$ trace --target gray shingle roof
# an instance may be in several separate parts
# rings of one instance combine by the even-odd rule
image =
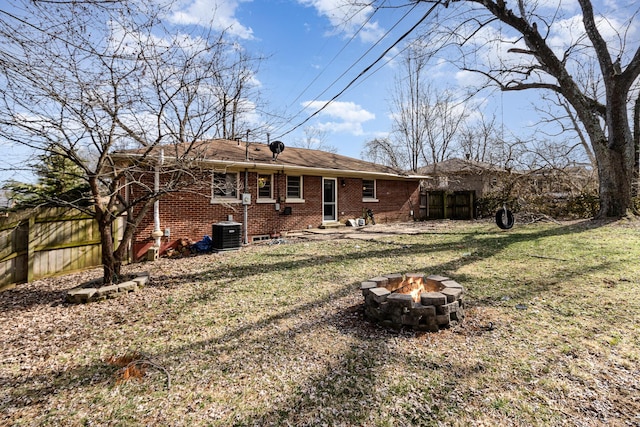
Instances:
[[[422,167],[417,170],[419,174],[431,175],[454,174],[459,174],[480,173],[490,171],[503,171],[505,170],[487,163],[457,158],[453,158],[444,161]]]
[[[204,162],[223,163],[232,167],[235,163],[239,168],[248,163],[254,164],[256,168],[261,166],[273,168],[279,166],[288,167],[357,172],[373,174],[395,175],[399,177],[410,177],[405,172],[386,166],[362,160],[324,151],[287,146],[274,160],[272,151],[266,143],[253,142],[248,144],[243,141],[235,141],[223,139],[214,139],[200,142],[191,147],[187,157],[197,159]],[[152,151],[164,150],[165,158],[182,157],[187,147],[183,145],[156,146]],[[145,150],[128,150],[117,154],[131,155],[142,154]]]

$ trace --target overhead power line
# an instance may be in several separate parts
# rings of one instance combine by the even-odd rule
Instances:
[[[390,46],[369,65],[354,78],[341,90],[322,106],[304,120],[287,131],[276,137],[277,139],[282,138],[302,126],[329,106],[329,105],[343,94],[364,75],[370,70],[379,62],[396,46],[417,28],[421,24],[426,20],[440,3],[441,2],[435,2],[429,9],[411,28],[404,33]]]
[[[324,73],[327,69],[363,30],[379,10],[379,6],[373,10],[375,11],[362,23],[358,29],[349,39],[327,64],[316,76],[300,93],[292,102],[294,105],[304,94]],[[331,84],[323,93],[336,83],[337,79]],[[351,69],[362,57],[352,65],[348,68]],[[303,109],[294,116],[294,117],[300,114],[305,109]],[[321,96],[322,94],[318,95]]]
[[[343,77],[351,70],[368,54],[388,36],[417,6],[419,4],[416,2],[413,7],[408,10],[393,26],[356,60],[342,73],[336,78],[319,94],[311,101],[307,104],[310,104],[316,101],[321,97]],[[298,102],[297,101],[313,82],[315,82],[319,76],[319,74],[292,103]],[[297,117],[309,107],[304,105],[292,118],[292,119]],[[345,45],[338,54],[342,52],[347,47]],[[283,125],[279,128],[285,127]]]

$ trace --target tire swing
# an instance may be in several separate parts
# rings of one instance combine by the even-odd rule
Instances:
[[[495,217],[496,223],[499,228],[503,230],[507,230],[512,228],[515,222],[514,218],[513,213],[504,206],[497,211]],[[506,223],[505,221],[506,218]]]

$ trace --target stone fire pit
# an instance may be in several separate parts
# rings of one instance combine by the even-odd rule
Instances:
[[[463,286],[446,277],[435,275],[426,276],[419,273],[408,273],[404,274],[390,274],[372,278],[361,283],[361,289],[365,302],[364,312],[366,317],[379,323],[386,327],[398,328],[409,327],[419,331],[437,332],[441,329],[450,327],[462,321],[464,317]]]

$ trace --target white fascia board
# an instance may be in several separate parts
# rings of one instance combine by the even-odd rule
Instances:
[[[291,165],[278,163],[267,163],[246,161],[242,162],[211,159],[197,160],[197,163],[211,168],[230,169],[241,171],[243,170],[280,172],[292,174],[334,177],[360,177],[399,180],[413,180],[428,179],[432,176],[424,175],[405,175],[381,172],[337,169]],[[139,158],[144,156],[139,154],[123,153],[118,153],[113,156],[126,159],[127,158]],[[165,162],[172,158],[165,156]],[[154,159],[149,157],[150,164]]]
[[[406,175],[369,171],[363,171],[300,166],[293,165],[260,163],[256,162],[240,162],[213,160],[206,160],[201,162],[214,167],[219,166],[226,169],[230,168],[239,170],[266,171],[280,172],[294,174],[334,177],[356,177],[379,178],[402,180],[410,180],[429,179],[431,176],[423,175]]]

